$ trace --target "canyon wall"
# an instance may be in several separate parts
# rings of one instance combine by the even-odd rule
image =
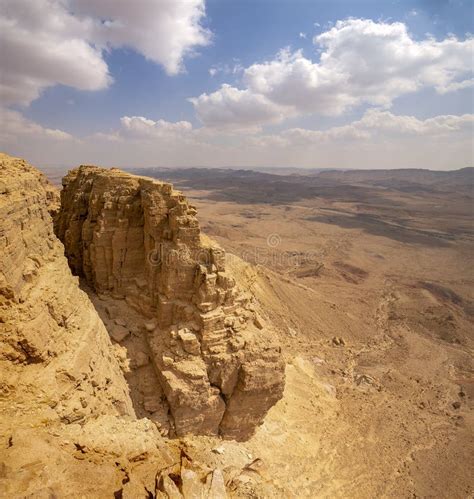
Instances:
[[[72,275],[64,254],[64,247],[54,234],[51,213],[57,213],[59,195],[43,175],[24,161],[0,153],[0,497],[16,498],[119,497],[124,499],[157,497],[166,498],[227,497],[222,471],[199,461],[187,459],[179,441],[163,439],[156,425],[148,419],[137,419],[124,374],[129,370],[123,362],[123,347],[112,343],[104,324],[86,293],[79,288],[79,278]]]
[[[62,245],[54,233],[50,211],[57,209],[57,194],[40,172],[21,160],[0,154],[0,360],[4,397],[15,393],[16,398],[27,397],[29,405],[37,404],[36,410],[51,409],[65,422],[83,422],[91,415],[104,414],[134,416],[128,388],[118,363],[114,356],[108,333],[87,296],[78,286],[78,278],[71,275]]]
[[[116,169],[108,170],[90,166],[81,166],[64,177],[60,211],[56,218],[55,231],[64,244],[69,264],[75,274],[83,277],[98,294],[124,300],[147,319],[144,330],[157,377],[168,402],[177,435],[192,434],[220,435],[240,440],[249,438],[272,405],[281,398],[284,385],[284,365],[278,345],[274,344],[272,331],[256,313],[252,296],[239,290],[234,277],[226,271],[224,251],[201,234],[195,208],[188,204],[186,198],[169,184],[131,175]]]

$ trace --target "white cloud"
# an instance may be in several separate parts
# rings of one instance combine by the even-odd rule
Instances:
[[[111,47],[130,47],[156,63],[162,64],[169,74],[176,74],[183,69],[182,61],[184,56],[193,52],[195,47],[207,45],[211,38],[211,33],[200,24],[205,15],[205,4],[203,0],[71,0],[71,5],[78,13],[93,19],[95,23],[95,28],[93,34],[95,41]]]
[[[314,38],[314,42],[324,49],[320,64],[321,68],[347,79],[351,94],[361,102],[374,103],[378,105],[390,105],[395,98],[406,93],[412,92],[424,87],[432,87],[439,90],[467,74],[472,74],[472,52],[474,48],[474,38],[461,41],[454,37],[447,38],[439,42],[432,38],[417,41],[412,38],[403,23],[377,23],[370,20],[353,19],[345,21],[338,21],[332,29]]]
[[[444,115],[422,120],[409,116],[395,115],[385,110],[373,109],[366,112],[361,119],[344,126],[334,127],[327,130],[310,130],[299,128],[294,128],[275,134],[248,137],[246,147],[241,147],[249,156],[254,158],[255,165],[260,158],[260,165],[285,164],[304,167],[373,168],[411,168],[450,169],[471,166],[474,153],[472,138],[474,131],[474,114],[457,116],[453,115]]]
[[[280,122],[286,111],[284,107],[278,105],[271,102],[263,95],[254,93],[249,90],[240,90],[228,85],[223,85],[218,91],[210,94],[203,94],[196,98],[189,99],[194,106],[198,117],[207,127],[219,127],[224,128],[228,126],[239,128],[253,128],[258,127],[263,123]]]
[[[370,133],[361,127],[350,125],[345,125],[347,126],[335,127],[323,131],[315,130],[317,131],[299,128],[293,128],[286,130],[279,135],[285,142],[287,146],[307,145],[341,141],[348,142],[355,140],[370,139]]]
[[[319,144],[323,142],[347,142],[352,140],[361,141],[376,141],[381,140],[395,142],[399,139],[418,139],[422,137],[434,139],[452,139],[469,138],[474,132],[474,114],[456,115],[442,115],[422,120],[412,116],[400,115],[395,115],[388,111],[379,109],[372,109],[365,112],[361,119],[350,124],[321,131],[316,131],[297,128],[289,129],[278,134],[284,140],[283,145],[310,144]]]
[[[300,32],[299,35],[300,38],[304,39],[308,38],[307,37],[306,33],[302,32]]]
[[[438,93],[442,94],[464,89],[469,88],[474,86],[474,78],[470,78],[472,79],[468,79],[458,82],[454,82],[447,84],[444,86],[438,89]]]
[[[83,90],[97,90],[107,87],[111,81],[106,64],[102,58],[100,51],[89,44],[85,39],[90,27],[89,21],[79,19],[69,14],[62,2],[51,0],[0,0],[0,57],[2,68],[0,79],[0,98],[3,105],[16,104],[26,105],[38,97],[43,88],[59,83]]]
[[[53,141],[71,141],[75,140],[73,136],[61,130],[47,128],[40,125],[25,118],[21,113],[0,107],[0,121],[2,125],[0,129],[0,143],[5,143],[12,144],[20,142],[23,138],[45,140],[48,142]]]
[[[412,116],[401,116],[392,114],[388,111],[373,109],[366,112],[361,120],[350,125],[354,128],[369,130],[373,133],[384,134],[387,136],[391,133],[414,137],[419,136],[443,137],[455,135],[459,133],[469,135],[474,131],[474,114],[456,115],[442,115],[424,120],[420,120]]]
[[[474,38],[468,38],[463,41],[451,36],[439,42],[432,38],[419,41],[412,38],[403,23],[390,23],[359,19],[350,19],[337,22],[335,26],[314,38],[314,42],[321,50],[319,62],[314,62],[303,55],[301,50],[292,53],[289,49],[282,49],[273,60],[252,65],[245,70],[243,75],[244,89],[224,86],[209,96],[204,94],[192,101],[198,115],[205,125],[215,125],[213,117],[220,116],[219,126],[232,126],[233,120],[241,127],[243,113],[239,112],[237,99],[230,100],[219,94],[246,95],[246,102],[259,100],[260,125],[290,116],[310,114],[339,115],[352,108],[362,105],[390,107],[397,97],[428,87],[435,88],[439,94],[472,86],[471,76],[473,71],[472,56],[474,48]],[[251,123],[258,124],[255,114]],[[270,112],[278,108],[280,113]]]
[[[29,120],[16,111],[0,108],[0,147],[38,162],[86,162],[146,165],[152,163],[175,165],[271,165],[276,163],[300,166],[362,166],[369,167],[418,166],[422,157],[424,166],[443,168],[467,165],[472,159],[473,115],[456,116],[446,115],[423,120],[410,116],[398,116],[387,110],[398,96],[430,86],[441,94],[472,87],[472,37],[462,41],[452,36],[440,41],[429,38],[419,41],[413,39],[403,24],[353,19],[340,22],[313,39],[321,55],[317,63],[299,51],[281,50],[273,60],[243,68],[238,60],[210,67],[209,74],[235,75],[243,72],[242,88],[224,84],[218,90],[190,99],[204,127],[195,130],[189,121],[170,122],[137,116],[123,116],[118,130],[98,133],[81,141],[62,131],[44,127]],[[211,35],[200,25],[204,15],[204,0],[137,0],[133,2],[121,0],[0,0],[0,57],[3,63],[0,78],[0,97],[6,105],[19,104],[28,105],[45,88],[59,83],[83,90],[99,90],[107,87],[112,80],[103,57],[104,51],[117,47],[129,47],[160,64],[171,74],[182,70],[183,58],[197,46],[207,44]],[[260,126],[307,114],[337,115],[361,105],[372,107],[358,121],[325,130],[289,129],[276,134],[262,134]]]
[[[123,135],[138,138],[169,138],[173,136],[177,136],[181,137],[186,134],[192,131],[192,124],[187,121],[181,121],[173,123],[161,119],[157,121],[138,116],[129,117],[125,116],[121,118],[122,132]]]
[[[234,132],[226,129],[202,128],[194,129],[189,122],[171,122],[140,117],[122,117],[119,128],[108,133],[99,133],[82,140],[75,139],[61,131],[47,129],[26,120],[13,110],[1,116],[3,122],[9,125],[0,135],[0,148],[16,156],[23,156],[38,164],[58,163],[69,164],[86,163],[123,166],[269,166],[280,164],[304,167],[378,168],[409,167],[428,167],[434,169],[449,169],[472,165],[473,149],[474,115],[443,115],[423,120],[410,116],[400,116],[383,109],[373,109],[366,112],[360,119],[346,125],[322,130],[295,128],[272,134]]]
[[[209,70],[209,74],[213,77],[220,73],[224,75],[236,75],[244,70],[244,68],[236,58],[233,65],[225,64],[217,64],[212,66]]]
[[[299,113],[307,113],[312,112],[332,115],[339,114],[347,108],[355,104],[356,98],[347,86],[348,76],[341,73],[324,68],[320,64],[314,63],[303,56],[302,51],[291,52],[287,49],[280,51],[275,60],[261,64],[255,64],[246,69],[244,73],[244,81],[247,87],[252,93],[265,95],[271,102],[292,107]]]
[[[46,87],[61,84],[84,90],[98,90],[106,88],[112,80],[103,57],[103,50],[119,47],[130,47],[151,60],[162,65],[169,74],[175,74],[183,69],[183,58],[192,52],[194,47],[210,43],[210,33],[199,24],[204,16],[204,0],[188,0],[182,1],[164,0],[56,0],[0,0],[0,56],[2,68],[0,79],[0,99],[3,105],[19,104],[26,105],[37,98]]]
[[[185,142],[192,142],[196,133],[190,122],[186,121],[171,122],[161,119],[156,121],[140,116],[124,116],[120,118],[120,128],[109,132],[98,132],[89,137],[88,140],[97,141],[95,140],[119,143],[140,142],[153,142],[161,147],[175,147],[179,148]]]

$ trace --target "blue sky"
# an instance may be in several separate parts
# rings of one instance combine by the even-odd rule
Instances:
[[[400,166],[416,167],[423,156],[433,168],[455,168],[472,164],[472,115],[473,111],[472,60],[473,2],[466,0],[366,1],[350,0],[315,1],[303,0],[188,0],[181,2],[138,0],[133,8],[142,12],[127,11],[127,3],[119,0],[115,9],[103,0],[37,0],[43,9],[31,13],[31,25],[25,25],[22,9],[31,9],[26,0],[0,0],[10,32],[2,41],[3,70],[17,76],[15,82],[1,82],[7,89],[2,97],[2,115],[6,131],[0,139],[2,148],[40,162],[57,163],[86,160],[124,166],[132,163],[145,166],[160,162],[167,166],[238,164],[270,167],[278,157],[290,166],[351,167],[350,156],[356,152],[368,167],[393,167],[398,165],[384,159],[386,149],[400,152]],[[22,50],[33,51],[43,67],[21,67]],[[48,11],[64,25],[64,30],[46,22],[42,13]],[[431,143],[451,143],[449,154],[441,155]],[[31,48],[24,47],[24,31],[38,35]],[[368,67],[363,72],[345,56],[354,46],[353,59]],[[371,82],[371,68],[377,85],[365,92],[361,81]],[[320,56],[327,52],[330,66],[322,67]],[[100,32],[104,20],[111,21],[112,30]],[[176,27],[160,18],[176,16]],[[64,53],[50,55],[64,43]],[[398,57],[397,42],[406,53]],[[442,42],[453,38],[457,41],[448,46]],[[362,22],[343,25],[351,18]],[[307,102],[298,98],[299,92],[307,96]],[[135,117],[141,120],[123,121],[124,117]],[[412,58],[415,62],[409,66],[403,60]],[[324,40],[314,41],[314,37],[323,34]],[[387,48],[379,49],[388,37]],[[407,89],[414,80],[416,89]]]

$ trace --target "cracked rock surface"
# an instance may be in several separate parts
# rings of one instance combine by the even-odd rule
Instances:
[[[238,440],[248,439],[263,420],[267,412],[282,396],[284,385],[284,365],[279,347],[274,341],[271,329],[263,326],[256,314],[253,297],[239,289],[233,276],[226,270],[225,252],[201,233],[195,210],[181,193],[174,190],[170,184],[128,174],[116,169],[109,170],[91,166],[82,166],[70,172],[63,180],[60,211],[55,220],[55,230],[65,247],[65,252],[73,273],[84,278],[94,291],[107,299],[121,300],[140,314],[146,322],[142,330],[159,385],[155,387],[157,393],[163,391],[171,414],[171,422],[178,437],[187,434],[217,435]],[[119,342],[127,338],[126,330],[116,321],[112,337]]]
[[[195,324],[177,320],[173,326],[164,327],[158,315],[145,302],[142,308],[132,298],[129,305],[123,292],[101,287],[102,293],[98,294],[79,284],[79,279],[72,275],[61,243],[54,233],[52,216],[57,213],[57,195],[43,175],[23,160],[0,154],[0,375],[0,496],[13,498],[36,497],[64,497],[181,498],[228,497],[228,485],[234,478],[211,453],[203,458],[197,457],[191,441],[164,438],[171,426],[165,415],[171,409],[182,426],[188,420],[193,431],[208,428],[215,434],[234,397],[241,397],[239,386],[255,395],[243,377],[252,360],[247,353],[240,358],[242,374],[237,377],[232,397],[227,401],[217,385],[211,385],[197,314]],[[132,374],[145,393],[144,405],[154,417],[136,411],[130,380]],[[215,400],[225,411],[211,415],[207,424],[203,422],[208,413],[204,412]],[[161,365],[156,362],[156,353],[149,344],[163,339]],[[188,437],[203,440],[203,446],[211,448],[221,440],[214,437]],[[241,473],[245,472],[246,460],[238,452],[234,461]],[[198,375],[202,377],[203,392],[190,393]],[[181,305],[199,311],[190,293]],[[173,383],[165,384],[158,377],[175,376],[182,392]],[[255,420],[241,422],[245,432],[250,432]],[[126,346],[132,342],[136,348],[133,358],[129,358]],[[186,413],[186,403],[202,405],[188,407],[193,413]],[[256,355],[259,349],[255,345],[251,351]],[[261,405],[258,418],[264,417]],[[168,389],[169,402],[163,395]],[[161,373],[157,365],[166,366]],[[137,271],[138,284],[143,284]]]

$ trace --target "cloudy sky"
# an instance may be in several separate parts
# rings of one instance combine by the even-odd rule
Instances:
[[[40,166],[86,163],[123,166],[272,166],[366,168],[418,167],[436,169],[454,169],[473,165],[474,88],[473,67],[473,0],[31,0],[0,0],[0,150],[23,157]]]

